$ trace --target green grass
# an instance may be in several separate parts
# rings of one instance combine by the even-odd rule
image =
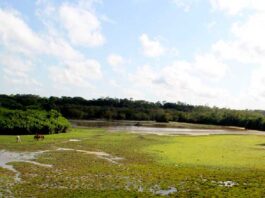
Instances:
[[[265,170],[265,148],[261,145],[265,143],[265,136],[237,135],[214,135],[212,136],[188,137],[177,137],[173,138],[166,144],[160,144],[151,146],[147,149],[153,153],[158,155],[163,163],[168,163],[180,165],[209,166],[220,167],[248,168],[255,169],[261,169]]]
[[[13,179],[14,173],[0,167],[0,198],[2,193],[4,197],[10,195],[17,197],[150,197],[157,196],[149,191],[159,186],[162,190],[171,187],[176,187],[178,191],[170,196],[175,197],[265,197],[265,150],[263,145],[265,141],[264,136],[242,135],[220,135],[191,137],[187,136],[177,136],[173,137],[165,136],[132,134],[128,133],[113,133],[107,132],[103,129],[74,129],[69,133],[45,136],[45,141],[34,141],[32,136],[21,136],[22,143],[15,143],[15,136],[0,136],[0,150],[23,151],[52,150],[43,154],[36,160],[41,163],[52,164],[52,169],[22,162],[13,162],[14,167],[21,173],[22,182],[14,184]],[[89,155],[73,151],[55,151],[59,147],[70,148],[91,151],[102,151],[124,158],[119,164],[113,164],[94,155]],[[222,186],[220,182],[233,181],[237,184],[232,187]],[[83,140],[79,142],[68,142],[73,138]],[[141,187],[144,192],[138,192]]]

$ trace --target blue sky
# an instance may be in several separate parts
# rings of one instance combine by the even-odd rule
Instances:
[[[153,101],[181,101],[189,103],[223,107],[258,109],[265,109],[265,41],[264,37],[265,13],[265,3],[260,0],[255,1],[247,0],[139,0],[120,1],[116,0],[78,0],[74,1],[56,0],[40,0],[36,1],[28,0],[0,0],[0,76],[0,92],[5,94],[28,93],[37,94],[43,96],[81,96],[85,98],[112,97],[142,99]]]

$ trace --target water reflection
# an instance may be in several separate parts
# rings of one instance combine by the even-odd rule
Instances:
[[[107,130],[111,132],[125,132],[149,134],[166,135],[204,135],[223,134],[255,134],[264,135],[265,133],[263,132],[256,131],[252,131],[244,130],[246,131],[238,130],[216,129],[198,129],[178,128],[164,128],[152,127],[132,126],[113,126],[111,127],[107,127]]]

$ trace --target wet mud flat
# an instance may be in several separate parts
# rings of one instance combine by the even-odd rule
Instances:
[[[99,151],[93,151],[83,150],[68,148],[58,148],[54,150],[47,150],[32,152],[16,152],[12,151],[0,150],[0,167],[7,169],[15,173],[14,180],[13,184],[9,185],[10,189],[5,189],[6,193],[12,197],[14,196],[11,190],[10,190],[13,185],[23,182],[21,178],[21,173],[13,167],[12,162],[20,162],[34,164],[34,165],[48,168],[52,168],[54,165],[40,163],[36,161],[41,154],[53,151],[60,152],[77,152],[90,155],[94,155],[98,158],[105,160],[114,165],[120,164],[124,158],[110,155],[110,154],[105,152]],[[124,189],[127,189],[129,191],[134,190],[142,193],[149,192],[157,196],[165,196],[172,195],[177,193],[177,188],[173,186],[169,186],[168,188],[163,188],[158,184],[148,187],[144,187],[144,184],[138,184],[131,178],[124,177],[127,181],[125,184]],[[0,196],[1,198],[1,193]]]
[[[110,154],[103,152],[89,151],[85,150],[81,150],[69,148],[58,148],[55,150],[47,150],[32,152],[13,152],[4,150],[0,150],[0,167],[7,169],[15,173],[15,179],[14,177],[15,182],[19,182],[21,181],[20,176],[20,172],[15,169],[11,163],[14,162],[23,162],[33,164],[39,166],[50,168],[53,166],[49,164],[38,163],[40,162],[34,161],[42,154],[48,152],[55,151],[62,152],[69,151],[73,151],[82,153],[90,155],[94,155],[101,159],[108,161],[114,164],[118,164],[120,160],[124,159],[123,158],[110,155]]]
[[[7,169],[15,173],[15,182],[19,182],[20,180],[20,173],[9,163],[14,162],[24,162],[34,164],[39,166],[48,167],[52,167],[51,165],[38,163],[39,162],[34,161],[39,155],[47,151],[28,152],[14,152],[3,150],[1,150],[0,153],[0,167]]]

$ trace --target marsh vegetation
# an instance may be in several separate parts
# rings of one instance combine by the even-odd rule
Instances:
[[[45,136],[45,141],[34,141],[32,135],[21,136],[22,142],[16,143],[14,136],[0,136],[0,150],[24,155],[26,153],[40,153],[33,158],[25,160],[37,163],[18,161],[7,162],[19,173],[20,182],[15,181],[16,172],[0,166],[0,192],[2,196],[29,197],[124,197],[140,197],[161,196],[184,197],[263,197],[265,193],[265,170],[264,166],[265,160],[265,137],[254,135],[220,135],[198,136],[160,136],[152,134],[136,134],[120,132],[108,132],[105,128],[95,129],[81,129],[77,128],[68,133]],[[50,165],[52,167],[42,166],[38,164]]]

